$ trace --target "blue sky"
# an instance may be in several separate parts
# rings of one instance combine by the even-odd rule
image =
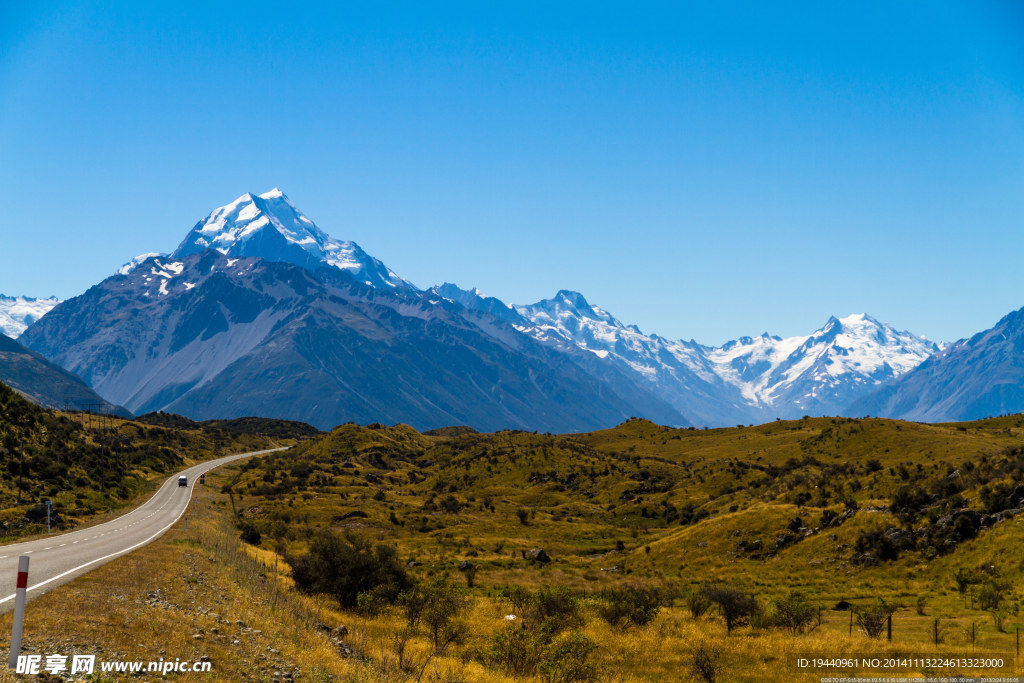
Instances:
[[[715,344],[748,333],[807,334],[831,316],[864,311],[939,341],[968,336],[1024,304],[1024,6],[1015,2],[602,4],[386,3],[267,4],[8,2],[0,13],[0,293],[70,297],[82,292],[139,252],[172,250],[196,221],[245,192],[281,187],[304,212],[334,237],[354,240],[419,287],[449,280],[519,304],[569,288],[643,330]]]

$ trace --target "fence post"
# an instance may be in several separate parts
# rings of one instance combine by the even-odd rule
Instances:
[[[887,638],[890,643],[892,640],[892,617],[890,614],[887,621]]]
[[[15,606],[10,647],[9,668],[16,668],[21,649],[28,578],[29,559],[27,555],[19,556],[16,589]]]

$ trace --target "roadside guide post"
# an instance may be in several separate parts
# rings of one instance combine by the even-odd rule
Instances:
[[[51,533],[51,518],[52,500],[46,500],[45,503],[47,507],[47,528],[48,534]]]
[[[16,668],[21,649],[28,577],[29,558],[26,554],[19,557],[16,591],[14,616],[10,646],[9,668]]]

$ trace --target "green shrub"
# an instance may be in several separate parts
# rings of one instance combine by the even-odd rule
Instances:
[[[523,628],[534,629],[545,629],[552,637],[565,630],[582,625],[583,621],[580,611],[579,600],[567,586],[545,586],[533,592],[518,585],[501,590],[501,597],[509,602],[518,622]]]
[[[307,554],[296,558],[290,557],[286,559],[292,567],[292,574],[297,590],[308,593],[324,593],[334,596],[341,606],[349,609],[359,607],[359,594],[376,591],[375,596],[387,602],[394,602],[400,592],[410,587],[410,581],[404,569],[397,560],[397,554],[394,547],[381,544],[374,545],[362,538],[349,534],[343,537],[324,531],[314,539]]]
[[[856,610],[856,620],[859,627],[867,634],[869,638],[876,639],[880,637],[893,613],[898,609],[898,605],[888,603],[879,597],[878,604],[871,607],[863,608]]]
[[[736,589],[720,587],[704,587],[703,591],[710,601],[718,606],[727,626],[727,633],[731,632],[734,628],[749,622],[751,618],[760,613],[760,607],[753,596]]]
[[[514,624],[510,624],[490,637],[484,657],[486,665],[513,676],[532,676],[537,669],[543,654],[545,642],[544,634]]]
[[[721,649],[700,641],[694,648],[690,661],[690,669],[693,677],[706,683],[715,683],[721,670]]]
[[[855,552],[871,555],[880,561],[889,561],[896,560],[899,555],[899,550],[892,542],[882,529],[861,530],[854,546]]]
[[[528,609],[533,599],[533,595],[530,590],[519,586],[513,586],[501,589],[500,596],[506,600],[511,604],[514,614],[521,619]]]
[[[965,594],[970,585],[975,584],[980,581],[973,571],[968,568],[960,567],[952,575],[958,591],[961,595]]]
[[[688,594],[686,600],[687,606],[693,618],[696,619],[704,615],[710,608],[712,604],[709,598],[704,591],[697,589]]]
[[[368,591],[360,592],[357,596],[357,611],[365,616],[372,617],[380,615],[391,601],[390,596],[390,588],[385,586],[378,586]]]
[[[538,667],[541,678],[545,683],[579,683],[597,680],[597,672],[595,664],[589,661],[590,654],[598,647],[594,642],[581,633],[576,632],[560,638],[551,644],[544,653]]]
[[[818,608],[806,600],[800,593],[792,592],[784,597],[772,600],[769,614],[770,624],[776,627],[787,629],[795,633],[800,633],[809,628],[813,628],[817,619]]]
[[[240,524],[241,540],[246,543],[253,545],[260,545],[262,538],[260,531],[250,522],[245,521]]]
[[[619,627],[630,625],[644,626],[652,621],[659,611],[662,605],[662,597],[657,589],[645,587],[633,586],[624,589],[614,590],[606,594],[604,603],[598,608],[598,614],[611,625]]]
[[[451,643],[460,641],[466,632],[466,627],[458,619],[466,608],[467,601],[462,592],[445,578],[438,578],[429,582],[416,585],[400,595],[398,601],[404,608],[409,628],[414,628],[421,624],[426,628],[436,650],[441,651]]]
[[[926,614],[925,610],[927,603],[928,599],[926,595],[922,595],[917,597],[916,604],[916,613],[920,616],[925,616]]]
[[[548,628],[553,634],[582,625],[583,620],[579,610],[579,600],[567,586],[558,586],[554,587],[544,586],[534,593],[523,617],[536,625]]]
[[[991,579],[981,585],[977,591],[977,597],[980,608],[989,611],[994,611],[999,609],[1005,597],[1007,590],[1007,586],[1001,582]]]
[[[497,669],[508,675],[522,677],[540,676],[545,683],[574,683],[597,680],[596,666],[588,660],[597,647],[595,643],[578,631],[555,638],[547,624],[531,627],[525,624],[510,624],[490,637],[483,661],[490,667]]]

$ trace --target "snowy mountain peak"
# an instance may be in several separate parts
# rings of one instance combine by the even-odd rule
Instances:
[[[416,289],[412,284],[398,276],[379,261],[368,255],[354,242],[336,240],[325,233],[298,209],[278,187],[258,195],[244,194],[232,202],[216,209],[194,227],[170,257],[179,258],[211,248],[231,257],[258,257],[267,260],[289,262],[311,270],[321,267],[330,266],[349,272],[361,281],[371,286]]]
[[[716,348],[644,334],[635,325],[626,326],[605,311],[589,304],[582,295],[563,289],[552,298],[527,306],[513,306],[530,325],[522,329],[541,341],[572,344],[632,370],[663,391],[684,386],[690,391],[702,381],[706,390],[726,395],[738,411],[746,411],[754,419],[811,414],[836,414],[865,392],[914,368],[940,349],[937,344],[907,332],[901,332],[863,312],[843,317],[831,316],[822,327],[808,335],[784,338],[766,333],[756,337],[744,336]],[[700,418],[691,405],[684,410],[689,416]]]
[[[582,294],[578,292],[570,290],[561,290],[557,292],[555,299],[562,301],[578,309],[591,309],[590,305]]]
[[[748,346],[768,344],[782,341],[782,338],[765,332],[756,337],[746,336],[742,336],[737,339],[726,342],[720,349],[725,350],[729,350],[739,346],[747,347]]]
[[[865,313],[856,313],[839,318],[832,316],[826,324],[826,327],[830,325],[838,325],[845,329],[864,328],[868,327],[877,328],[887,327],[886,325],[875,318]]]
[[[12,338],[17,338],[32,324],[61,302],[57,297],[39,298],[20,296],[10,297],[0,294],[0,333]]]
[[[627,327],[608,312],[598,307],[591,305],[581,293],[570,290],[560,290],[550,299],[545,299],[530,305],[522,306],[513,306],[520,314],[530,319],[547,317],[550,323],[557,320],[565,321],[570,320],[578,321],[574,326],[578,328],[582,321],[595,321],[614,328],[639,330],[633,326]]]
[[[745,367],[752,359],[758,366],[758,372],[745,377],[728,378],[756,403],[766,407],[787,405],[796,410],[814,414],[836,413],[861,394],[910,370],[940,349],[937,344],[907,332],[903,332],[862,313],[839,318],[833,316],[820,328],[806,337],[794,337],[765,344],[761,352],[747,352],[726,347],[717,350],[719,367]]]
[[[118,269],[117,274],[122,275],[128,275],[141,264],[151,258],[158,257],[163,257],[167,256],[166,254],[154,252],[150,252],[139,255],[133,258]]]

